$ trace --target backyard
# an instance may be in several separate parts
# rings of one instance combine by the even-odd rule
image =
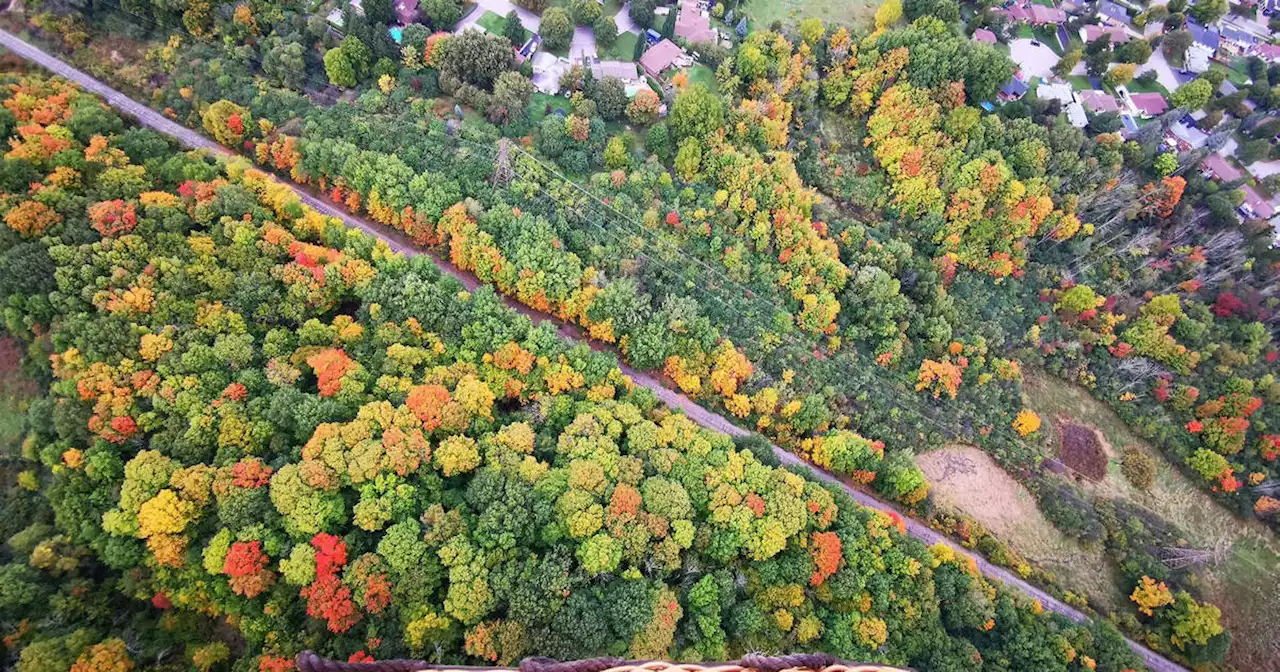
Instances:
[[[827,24],[842,24],[861,27],[868,27],[872,26],[876,9],[880,3],[875,0],[747,0],[744,5],[748,16],[756,26],[767,27],[777,20],[785,24],[811,18],[818,18]]]
[[[620,32],[614,44],[600,54],[603,60],[634,61],[636,45],[639,38],[635,33],[627,32]]]
[[[506,25],[506,21],[505,17],[491,11],[487,11],[475,22],[484,28],[489,33],[495,35],[503,35]],[[526,29],[522,31],[524,35],[522,42],[527,41],[532,33]]]

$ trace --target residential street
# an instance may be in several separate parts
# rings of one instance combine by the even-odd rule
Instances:
[[[101,96],[112,106],[136,118],[139,123],[172,137],[188,147],[209,150],[217,155],[230,156],[231,152],[196,132],[176,124],[159,113],[7,32],[0,30],[0,45],[14,53],[78,84],[85,89]],[[403,235],[346,212],[316,197],[298,185],[281,181],[295,191],[303,202],[322,213],[339,219],[343,222],[383,241],[393,250],[407,256],[427,254],[433,258],[442,271],[457,279],[469,290],[474,291],[480,284],[474,277],[445,263],[434,255],[417,248]],[[985,559],[962,548],[920,522],[898,512],[904,519],[907,531],[927,544],[944,543],[954,548],[957,554],[972,558],[984,575],[1018,589],[1040,601],[1044,608],[1079,622],[1086,620],[1084,614],[1052,597],[1006,570],[989,564]],[[637,384],[652,390],[664,402],[680,410],[701,426],[735,436],[751,434],[722,416],[707,410],[684,396],[667,388],[654,376],[623,366],[623,371]],[[877,499],[830,474],[814,468],[789,451],[773,445],[774,454],[785,464],[809,467],[817,478],[835,484],[862,505],[886,511],[897,511],[895,506]],[[506,297],[502,297],[506,304],[537,322],[551,321],[566,338],[584,340],[577,328],[536,312]],[[1129,639],[1129,645],[1143,657],[1146,665],[1155,672],[1173,672],[1185,669]],[[481,6],[504,15],[512,6],[505,0],[481,0]],[[497,5],[508,7],[499,12]]]
[[[1034,45],[1030,39],[1017,39],[1010,42],[1010,58],[1021,68],[1024,78],[1039,77],[1052,77],[1052,68],[1057,64],[1059,58],[1053,50],[1042,43],[1038,46]]]
[[[1170,65],[1164,55],[1162,50],[1156,49],[1146,64],[1139,68],[1138,74],[1155,69],[1157,76],[1157,81],[1169,91],[1173,91],[1180,87],[1183,82],[1189,81],[1190,77],[1180,76],[1176,71],[1174,67]]]

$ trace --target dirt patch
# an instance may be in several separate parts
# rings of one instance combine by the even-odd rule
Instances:
[[[1083,425],[1067,421],[1059,421],[1059,455],[1065,465],[1079,474],[1093,481],[1100,481],[1107,476],[1108,457],[1102,446],[1096,430]]]
[[[1119,596],[1115,586],[1112,564],[1098,551],[1086,551],[1064,536],[1045,519],[1032,495],[980,449],[969,446],[949,446],[944,449],[916,456],[916,461],[929,480],[935,505],[962,512],[980,522],[987,530],[1034,564],[1059,576],[1064,586],[1087,595],[1095,605],[1105,608],[1114,607]]]

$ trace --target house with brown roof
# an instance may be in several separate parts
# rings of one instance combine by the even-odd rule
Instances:
[[[645,51],[639,62],[641,67],[645,74],[656,79],[660,79],[663,72],[673,66],[684,54],[683,49],[667,38]]]
[[[1120,112],[1120,106],[1115,97],[1103,91],[1097,90],[1080,91],[1076,94],[1081,105],[1090,112],[1095,114],[1109,112]]]
[[[1018,23],[1029,23],[1033,25],[1056,25],[1066,22],[1066,14],[1060,7],[1048,7],[1025,0],[1015,0],[1013,4],[1004,10],[1011,22]]]
[[[1244,200],[1239,209],[1241,213],[1247,218],[1270,219],[1276,214],[1275,208],[1259,194],[1253,186],[1249,185],[1245,185],[1241,188],[1244,194]]]
[[[1081,28],[1081,38],[1087,44],[1092,42],[1100,38],[1104,35],[1109,35],[1111,44],[1120,44],[1128,41],[1133,38],[1123,27],[1117,26],[1105,26],[1097,24],[1087,24]]]
[[[1216,180],[1220,182],[1231,182],[1243,178],[1243,173],[1232,165],[1227,159],[1215,152],[1210,154],[1201,162],[1202,174],[1206,179]]]
[[[710,19],[699,7],[695,0],[682,0],[674,30],[674,35],[683,39],[690,43],[703,42],[716,42],[719,38],[718,32],[710,26]]]
[[[978,28],[973,33],[972,38],[974,42],[993,45],[997,43],[997,37],[994,32],[984,28]]]
[[[1256,45],[1253,50],[1256,55],[1263,60],[1269,63],[1273,63],[1280,62],[1280,45],[1266,43]]]
[[[1129,94],[1128,97],[1134,107],[1138,112],[1140,116],[1149,118],[1160,115],[1169,109],[1169,104],[1162,94],[1155,92],[1137,93]]]

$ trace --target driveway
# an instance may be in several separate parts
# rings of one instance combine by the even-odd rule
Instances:
[[[619,32],[629,32],[642,35],[644,31],[639,27],[629,15],[629,2],[626,2],[614,17],[615,23]]]
[[[1191,76],[1184,75],[1176,71],[1174,67],[1170,65],[1161,49],[1156,49],[1152,54],[1148,62],[1139,68],[1137,74],[1153,70],[1157,73],[1157,81],[1169,91],[1173,91],[1180,87],[1182,83],[1189,80]]]
[[[1052,77],[1052,67],[1059,61],[1058,55],[1050,48],[1042,43],[1038,46],[1034,45],[1030,39],[1015,39],[1010,44],[1010,58],[1019,68],[1025,78],[1036,77]]]
[[[573,36],[569,55],[571,60],[577,60],[584,57],[593,58],[597,56],[597,47],[593,32],[591,27],[577,26]]]
[[[531,32],[537,33],[540,25],[540,17],[536,14],[514,4],[507,0],[477,0],[477,5],[470,14],[461,20],[455,28],[455,32],[460,32],[471,27],[483,28],[477,25],[478,20],[483,16],[486,10],[504,17],[514,9],[520,18],[523,26]]]

